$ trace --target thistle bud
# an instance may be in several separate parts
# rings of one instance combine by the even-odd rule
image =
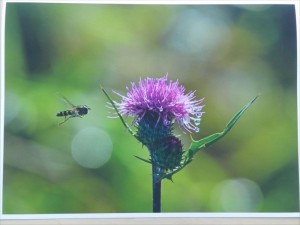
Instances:
[[[165,138],[161,141],[156,144],[153,149],[150,150],[151,158],[152,162],[160,168],[164,170],[172,170],[179,166],[182,158],[183,150],[181,142],[177,137],[173,136],[168,136],[170,137]]]

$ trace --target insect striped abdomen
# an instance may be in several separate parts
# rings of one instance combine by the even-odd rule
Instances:
[[[65,116],[72,115],[73,113],[73,111],[71,110],[68,110],[64,111],[58,112],[56,116],[60,117]]]

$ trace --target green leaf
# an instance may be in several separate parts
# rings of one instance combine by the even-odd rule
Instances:
[[[258,97],[257,95],[255,98],[254,98],[237,113],[236,113],[226,126],[224,130],[222,132],[216,133],[197,141],[193,140],[193,139],[188,151],[187,151],[183,160],[180,167],[179,167],[172,171],[170,171],[162,175],[159,179],[161,180],[165,178],[168,179],[172,180],[173,175],[181,170],[191,162],[192,162],[193,157],[199,150],[212,144],[219,140],[227,134],[239,119],[243,114]]]
[[[139,159],[144,162],[151,164],[153,163],[149,160],[144,159],[138,156],[133,156],[136,157],[138,159]]]
[[[186,155],[186,159],[191,159],[192,156],[202,148],[206,147],[214,143],[226,135],[231,129],[243,114],[258,97],[258,96],[255,97],[237,113],[234,116],[229,122],[226,126],[224,130],[222,132],[213,134],[209,136],[198,141],[192,140],[192,142],[188,151]]]
[[[111,103],[117,114],[121,120],[121,121],[125,127],[129,132],[132,135],[137,138],[136,134],[132,131],[121,115],[118,110],[115,104],[108,94],[102,86],[100,86],[100,87],[108,99],[110,103]]]

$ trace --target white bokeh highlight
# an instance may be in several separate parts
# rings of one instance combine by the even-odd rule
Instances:
[[[214,205],[214,211],[233,212],[254,212],[258,211],[260,204],[263,199],[263,195],[261,190],[259,186],[255,182],[245,178],[239,178],[235,179],[230,179],[219,183],[213,190],[211,199]]]
[[[82,130],[77,133],[74,137],[71,144],[72,154],[73,157],[77,163],[86,168],[98,168],[102,166],[110,159],[112,151],[113,145],[110,136],[104,131],[98,128],[93,127],[89,127]]]

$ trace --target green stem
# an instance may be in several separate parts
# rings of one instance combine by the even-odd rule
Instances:
[[[156,165],[152,164],[152,179],[153,197],[153,212],[156,213],[160,213],[161,211],[161,179],[159,179],[159,176],[160,170]]]

